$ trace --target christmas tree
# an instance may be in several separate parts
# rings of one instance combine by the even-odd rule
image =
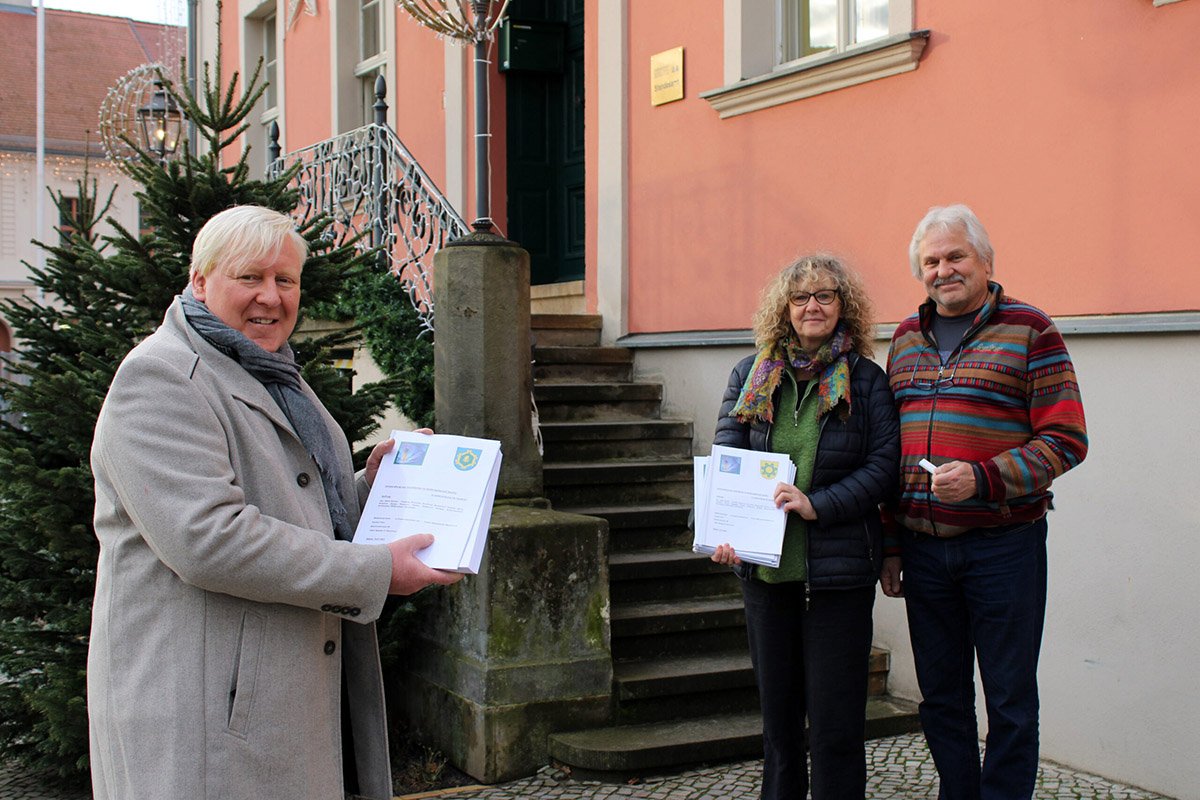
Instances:
[[[80,181],[77,207],[55,198],[65,222],[58,245],[40,244],[49,254],[44,270],[30,269],[41,299],[7,303],[4,312],[20,342],[20,356],[0,385],[6,415],[0,427],[0,756],[74,784],[86,783],[88,746],[85,681],[87,645],[98,547],[91,524],[94,500],[89,454],[95,421],[115,370],[130,349],[158,326],[171,301],[186,286],[193,237],[211,216],[233,205],[256,204],[291,213],[298,198],[288,187],[294,171],[264,181],[250,177],[245,154],[233,165],[222,165],[220,154],[249,127],[245,121],[263,90],[257,71],[240,93],[236,72],[226,88],[213,84],[207,64],[201,93],[163,82],[206,144],[199,155],[184,142],[181,157],[163,163],[141,148],[127,171],[136,182],[147,233],[130,232],[109,218],[116,234],[98,235],[112,198],[99,199],[95,182]],[[397,386],[394,382],[366,385],[351,395],[346,380],[328,364],[328,349],[346,344],[354,330],[311,341],[292,339],[302,373],[353,443],[365,440]],[[303,271],[301,308],[347,308],[338,296],[350,275],[366,270],[370,254],[357,254],[351,245],[335,248],[320,238],[325,221],[314,218],[300,229],[314,252]]]

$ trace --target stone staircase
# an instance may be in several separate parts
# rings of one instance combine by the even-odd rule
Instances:
[[[737,579],[729,570],[690,550],[692,535],[686,524],[692,502],[692,421],[661,418],[662,385],[632,382],[633,354],[629,349],[599,346],[601,322],[599,316],[533,314],[535,393],[544,445],[544,491],[556,509],[603,517],[610,525],[611,644],[614,675],[612,727],[552,734],[549,753],[582,777],[619,780],[673,770],[688,765],[761,756],[761,725]],[[883,736],[918,729],[914,706],[884,696],[889,654],[879,650],[872,655],[868,735]]]

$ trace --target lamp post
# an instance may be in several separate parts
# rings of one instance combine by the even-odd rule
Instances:
[[[182,130],[183,116],[174,98],[167,90],[161,80],[154,80],[154,89],[146,103],[137,109],[136,113],[142,134],[142,144],[147,151],[155,154],[160,164],[176,152]]]
[[[474,85],[475,101],[474,105],[475,125],[476,215],[471,227],[478,232],[492,232],[493,225],[490,213],[490,168],[488,154],[490,137],[488,105],[489,101],[489,67],[487,42],[481,33],[477,33],[474,43]],[[489,22],[487,15],[491,3],[486,0],[474,0],[471,5],[474,16],[472,28],[478,32],[486,31]]]
[[[424,0],[396,0],[400,8],[407,12],[419,23],[448,38],[473,45],[474,58],[476,217],[471,226],[476,232],[489,233],[493,231],[493,224],[490,214],[490,171],[488,160],[490,133],[488,119],[488,70],[490,63],[488,56],[488,44],[508,5],[510,0],[439,0],[435,3]]]

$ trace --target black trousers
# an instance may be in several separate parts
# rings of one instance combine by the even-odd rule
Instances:
[[[865,793],[865,715],[875,587],[813,591],[805,609],[805,584],[797,582],[769,584],[754,580],[742,580],[751,655],[762,704],[764,752],[762,800],[805,800],[810,786],[805,754],[805,721],[807,715],[812,765],[812,800],[863,800]]]

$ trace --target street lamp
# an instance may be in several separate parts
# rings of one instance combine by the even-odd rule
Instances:
[[[138,108],[136,113],[142,133],[142,144],[147,151],[155,154],[161,163],[176,152],[182,129],[183,115],[174,98],[166,89],[162,81],[155,79],[154,88],[147,103]]]

